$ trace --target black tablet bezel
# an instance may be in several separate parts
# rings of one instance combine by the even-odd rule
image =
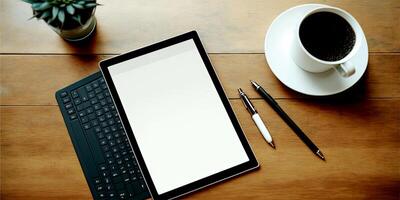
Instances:
[[[250,170],[259,167],[258,163],[235,115],[225,94],[211,63],[196,31],[192,31],[187,33],[162,41],[152,45],[117,56],[100,62],[100,68],[107,84],[128,137],[132,148],[146,182],[148,188],[154,200],[155,199],[168,199],[175,198],[215,183]],[[167,192],[160,195],[157,191],[145,163],[132,130],[118,94],[109,72],[108,67],[112,66],[118,63],[167,47],[177,44],[190,39],[193,39],[216,89],[233,125],[249,159],[249,161],[223,171],[188,184]]]

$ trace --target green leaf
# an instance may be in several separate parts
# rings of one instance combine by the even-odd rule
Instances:
[[[48,23],[50,23],[54,21],[57,17],[59,12],[59,8],[55,6],[55,7],[52,8],[52,17]]]
[[[51,11],[49,10],[48,10],[44,12],[40,15],[40,17],[38,18],[43,19],[47,18],[51,15]]]
[[[74,3],[72,4],[75,8],[80,9],[84,9],[84,6],[79,4]]]
[[[33,3],[32,5],[32,9],[35,10],[36,10],[40,7],[42,3]]]
[[[51,4],[49,2],[45,1],[46,2],[41,3],[41,5],[34,10],[40,11],[43,11],[51,7]]]
[[[68,5],[66,8],[67,12],[71,15],[74,15],[75,11],[75,9],[72,5]]]
[[[83,25],[81,19],[80,15],[76,15],[78,16],[72,16],[72,20],[73,19],[81,25]]]
[[[92,8],[98,6],[96,5],[101,5],[97,3],[88,3],[87,5],[86,3],[86,8]]]
[[[58,13],[58,19],[61,23],[61,25],[62,27],[65,21],[65,14],[64,10],[62,10],[60,9]]]
[[[85,1],[79,1],[78,4],[82,5],[86,3]]]

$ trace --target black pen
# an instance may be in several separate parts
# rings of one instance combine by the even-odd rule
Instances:
[[[310,150],[320,158],[325,161],[325,158],[322,152],[306,135],[282,109],[274,99],[258,84],[254,81],[251,81],[252,85],[254,86],[256,90],[267,102],[280,116],[289,126],[303,142],[307,145]]]

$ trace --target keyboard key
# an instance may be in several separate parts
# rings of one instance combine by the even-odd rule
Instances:
[[[106,158],[111,158],[112,155],[111,152],[107,152],[104,154]]]
[[[111,165],[110,168],[111,171],[115,171],[118,170],[117,166],[115,165]]]
[[[99,85],[97,81],[94,81],[92,84],[93,88],[95,88],[99,87]]]
[[[107,97],[106,99],[107,103],[110,103],[111,105],[112,101],[111,97]]]
[[[66,97],[62,99],[63,103],[67,103],[70,102],[70,98],[68,97]]]
[[[96,118],[96,115],[93,113],[89,114],[88,112],[89,115],[88,116],[89,120],[95,120]],[[96,121],[97,121],[98,120],[96,120]]]
[[[133,168],[133,165],[131,163],[127,162],[126,164],[126,168],[130,170],[131,169]],[[132,169],[133,172],[134,175],[134,171]]]
[[[116,171],[116,167],[112,172],[112,174],[111,172],[112,177],[116,177],[120,175],[119,174],[117,170]]]
[[[103,113],[103,111],[101,110],[97,110],[96,113],[97,116],[101,116]]]
[[[101,100],[104,98],[104,95],[102,94],[98,94],[97,97],[100,101]]]
[[[91,99],[95,97],[95,93],[93,92],[89,92],[88,95],[89,98]]]
[[[89,120],[87,116],[83,117],[81,117],[81,119],[82,123],[86,123],[90,121]]]
[[[77,107],[77,111],[80,111],[84,109],[84,105],[81,104],[76,106]]]
[[[111,133],[111,131],[109,127],[105,127],[107,128],[104,128],[103,132],[105,133],[103,134],[110,135],[110,136],[112,135],[108,133]]]
[[[70,117],[71,120],[77,119],[77,115],[76,114],[72,114]]]
[[[95,119],[91,121],[93,127],[96,126],[100,125],[99,124],[97,120],[98,119]]]
[[[108,160],[107,158],[107,163],[110,165],[115,163],[114,159],[110,158]],[[106,147],[108,146],[103,146]]]
[[[120,199],[127,199],[127,195],[125,191],[121,191],[117,193],[119,194],[118,195]]]
[[[94,111],[95,110],[91,107],[90,107],[86,109],[86,113],[89,114],[93,113]]]
[[[60,95],[61,97],[65,97],[69,94],[68,93],[64,91],[64,93],[63,91]]]
[[[107,144],[107,140],[105,139],[101,139],[100,141],[100,145],[106,145]]]
[[[103,177],[108,177],[109,173],[106,171],[102,171],[101,174]]]
[[[109,185],[106,185],[106,190],[109,191],[113,190],[113,186],[111,184],[107,184]]]
[[[106,120],[105,116],[103,115],[101,116],[99,116],[99,121],[102,122]]]
[[[66,112],[69,114],[73,114],[75,111],[72,109],[71,109]]]
[[[139,180],[139,185],[141,189],[141,191],[145,191],[147,186],[146,185],[144,181],[142,179],[140,182]]]
[[[106,170],[107,168],[105,164],[101,164],[100,166],[99,164],[99,169],[102,171]]]
[[[109,119],[113,117],[111,113],[107,112],[109,113],[106,113],[106,118]]]
[[[100,184],[101,182],[102,181],[98,178],[95,178],[94,180],[95,184]]]
[[[105,198],[106,197],[106,193],[104,192],[99,192],[99,198]]]
[[[86,85],[86,87],[85,87],[88,92],[92,91],[93,89],[91,85]]]
[[[101,132],[101,128],[98,126],[94,128],[94,131],[97,132]]]
[[[83,125],[84,129],[86,130],[90,128],[90,124],[88,123],[87,123]]]
[[[68,109],[72,108],[73,107],[71,103],[67,103],[66,105],[65,103],[65,108]]]
[[[108,106],[104,106],[103,108],[104,112],[109,112],[110,110]]]
[[[78,92],[75,90],[71,92],[71,96],[74,98],[78,98],[79,96]]]
[[[102,132],[98,132],[100,133],[97,133],[98,138],[101,139],[105,137],[103,133]]]
[[[79,111],[79,116],[82,117],[86,115],[86,112],[85,111],[81,111],[80,113]]]
[[[117,153],[113,155],[115,156],[114,157],[117,159],[121,158],[121,155],[118,153]],[[110,142],[111,142],[111,141],[110,140]]]
[[[90,102],[93,106],[95,104],[98,103],[98,100],[95,98],[93,99],[91,99]]]
[[[109,192],[108,196],[109,194],[109,198],[113,198],[117,196],[116,195],[115,192],[111,191],[112,192]]]
[[[78,98],[74,100],[74,103],[77,105],[79,105],[81,102],[82,101]]]
[[[96,88],[95,91],[96,94],[101,92],[102,91],[101,88]]]
[[[102,147],[103,151],[104,152],[109,151],[110,150],[108,146],[104,146]],[[110,162],[109,164],[111,164]]]
[[[101,108],[100,104],[95,104],[94,107],[95,111],[96,110],[102,109]]]
[[[111,179],[107,177],[105,179],[104,177],[104,182],[107,184],[111,183]]]
[[[129,182],[130,180],[130,178],[128,174],[124,174],[123,173],[122,178],[124,182]]]

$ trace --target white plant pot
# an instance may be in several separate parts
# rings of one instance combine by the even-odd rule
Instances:
[[[86,23],[81,26],[77,27],[73,29],[61,30],[60,28],[51,26],[50,27],[58,34],[64,39],[68,41],[78,41],[83,40],[91,35],[94,31],[96,27],[97,21],[96,23],[96,19],[94,15],[92,15],[86,22]]]

